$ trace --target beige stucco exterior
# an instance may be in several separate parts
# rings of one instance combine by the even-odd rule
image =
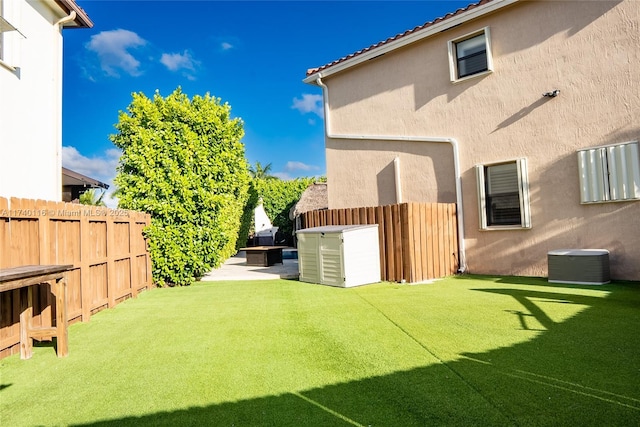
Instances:
[[[392,140],[394,136],[414,136],[455,138],[459,145],[467,271],[472,273],[547,276],[547,251],[568,248],[602,248],[610,250],[611,274],[613,279],[640,280],[640,201],[580,204],[577,149],[640,140],[640,1],[521,1],[337,73],[323,73],[329,134],[354,135],[354,139],[326,138],[329,208],[382,205],[396,202],[394,159],[399,158],[402,201],[456,202],[456,195],[451,144]],[[527,158],[532,228],[480,231],[475,165],[516,159]],[[447,42],[487,26],[490,30],[494,72],[457,83],[450,82]],[[358,135],[389,135],[389,141],[358,139]],[[543,93],[557,89],[561,92],[556,98],[542,97]]]

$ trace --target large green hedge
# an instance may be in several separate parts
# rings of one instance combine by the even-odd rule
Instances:
[[[255,208],[260,198],[262,198],[265,211],[274,226],[279,227],[279,232],[284,239],[289,240],[293,231],[293,223],[289,218],[289,211],[300,198],[301,194],[306,190],[306,188],[315,182],[317,178],[310,177],[306,178],[298,178],[291,180],[269,179],[253,179],[250,184],[249,195],[243,217],[241,229],[239,235],[238,248],[245,243],[248,238]]]
[[[133,99],[126,112],[121,112],[116,127],[118,133],[110,137],[113,143],[123,151],[117,170],[118,174],[115,180],[120,207],[148,212],[152,217],[151,226],[146,230],[153,266],[154,281],[160,285],[187,285],[224,261],[234,253],[243,209],[248,197],[249,175],[243,145],[240,141],[244,133],[241,119],[231,118],[229,105],[208,94],[190,99],[179,88],[164,99],[157,91],[151,100],[142,93],[133,93]]]

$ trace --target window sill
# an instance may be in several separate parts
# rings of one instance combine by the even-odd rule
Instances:
[[[451,81],[452,84],[456,84],[470,80],[476,78],[482,77],[493,73],[493,70],[490,69],[488,70],[471,75],[463,77],[458,79],[452,80]]]
[[[640,198],[630,198],[626,199],[609,200],[587,201],[581,201],[580,204],[583,205],[597,205],[615,203],[633,202],[637,202],[640,201]]]
[[[508,225],[510,226],[488,226],[485,228],[481,228],[480,231],[506,231],[525,230],[530,230],[531,228],[532,227],[527,227],[512,225],[514,226]]]

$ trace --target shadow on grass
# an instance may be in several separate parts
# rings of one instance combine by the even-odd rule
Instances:
[[[506,279],[504,287],[480,288],[471,291],[511,296],[522,304],[522,311],[514,312],[514,316],[532,316],[542,325],[543,332],[530,341],[481,353],[462,353],[457,360],[407,371],[314,389],[246,400],[83,424],[89,426],[187,425],[270,426],[342,426],[509,425],[561,426],[612,425],[623,426],[640,425],[640,341],[637,337],[640,330],[640,291],[635,287],[615,284],[597,287],[601,296],[570,291],[578,286],[555,286],[529,279],[518,284],[533,285],[535,289],[510,287],[511,279]],[[543,304],[575,304],[585,307],[578,314],[562,321],[551,319],[544,311]]]

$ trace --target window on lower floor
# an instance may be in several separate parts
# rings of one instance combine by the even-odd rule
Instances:
[[[580,186],[580,196],[582,204],[635,200],[640,200],[640,158],[638,142],[633,141],[621,144],[592,148],[578,151],[578,163]]]
[[[484,230],[489,229],[512,228],[531,228],[529,201],[529,194],[526,159],[519,159],[513,161],[484,165],[476,165],[480,222],[480,228]]]
[[[491,52],[491,47],[489,35],[489,28],[487,27],[479,31],[468,34],[460,38],[449,41],[450,75],[452,83],[471,76],[484,74],[493,70],[493,66]]]

